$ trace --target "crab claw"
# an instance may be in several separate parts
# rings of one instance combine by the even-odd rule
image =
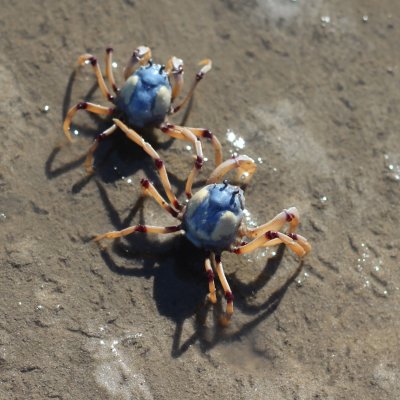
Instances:
[[[212,63],[211,59],[204,59],[199,62],[198,65],[203,65],[203,66],[197,74],[196,77],[199,80],[203,78],[206,73],[210,71],[212,67]]]
[[[237,169],[239,178],[243,183],[247,183],[249,181],[256,170],[257,167],[253,159],[245,155],[240,155],[236,157],[225,161],[218,166],[211,174],[207,181],[207,184],[219,182],[223,176],[233,169]]]
[[[166,66],[165,71],[167,74],[178,75],[183,73],[183,60],[173,56],[167,62]]]
[[[147,54],[147,56],[148,60],[151,56],[151,51],[149,47],[145,46],[139,46],[134,52],[132,57],[136,58],[139,62],[145,58]]]
[[[125,80],[132,74],[135,67],[138,63],[141,66],[147,64],[151,58],[151,50],[149,47],[145,46],[139,46],[138,49],[137,47],[128,61],[126,68],[124,70],[124,78]]]

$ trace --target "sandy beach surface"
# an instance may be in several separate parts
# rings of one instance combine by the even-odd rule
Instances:
[[[67,1],[3,1],[0,19],[0,133],[0,399],[244,399],[259,400],[358,399],[400,399],[400,259],[399,255],[400,195],[400,2],[392,0],[295,0],[197,1],[171,0]],[[301,222],[298,232],[309,239],[314,249],[302,262],[287,248],[264,248],[248,255],[223,254],[224,269],[235,296],[235,311],[230,325],[224,329],[218,322],[226,302],[218,282],[218,305],[206,304],[208,287],[203,254],[180,235],[135,235],[99,246],[90,240],[94,235],[136,224],[169,225],[176,223],[154,201],[141,195],[140,179],[147,176],[161,189],[153,161],[120,133],[101,143],[95,158],[96,173],[88,178],[82,163],[94,137],[111,124],[110,119],[80,111],[73,120],[74,143],[68,144],[61,128],[68,108],[83,100],[111,107],[98,88],[92,67],[77,68],[78,55],[88,52],[96,56],[104,71],[105,48],[114,48],[114,72],[118,86],[123,83],[123,67],[137,46],[151,46],[154,62],[163,64],[173,55],[185,60],[185,94],[190,87],[201,59],[211,58],[214,66],[198,87],[189,111],[171,117],[171,122],[210,129],[222,142],[224,158],[243,153],[256,160],[257,171],[246,189],[246,221],[251,225],[264,223],[289,206],[297,206]],[[161,156],[171,174],[172,187],[183,201],[185,180],[193,164],[193,150],[185,141],[171,140],[158,130],[143,133]],[[201,188],[214,165],[213,148],[203,140],[203,150],[207,160],[194,188]]]

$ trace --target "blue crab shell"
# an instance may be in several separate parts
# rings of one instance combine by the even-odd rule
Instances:
[[[236,240],[239,228],[243,218],[244,202],[244,198],[243,191],[238,187],[222,183],[224,184],[213,184],[206,186],[199,191],[189,200],[183,219],[183,229],[185,230],[187,238],[196,246],[208,250],[218,252],[229,249]]]
[[[171,87],[168,76],[161,65],[157,64],[151,64],[141,67],[137,70],[127,79],[116,100],[117,111],[121,111],[126,118],[129,125],[140,128],[151,125],[157,125],[163,122],[170,109],[171,101]]]

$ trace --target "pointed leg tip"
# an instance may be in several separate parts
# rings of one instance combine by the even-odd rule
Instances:
[[[104,236],[105,235],[93,235],[91,240],[94,242],[99,243]]]
[[[89,165],[91,166],[85,166],[85,170],[88,178],[92,176],[96,171],[94,167],[94,166]]]
[[[220,321],[220,325],[224,328],[225,328],[229,325],[230,321],[231,318],[225,315],[221,317],[219,323]]]
[[[213,304],[215,305],[217,303],[217,299],[215,295],[214,293],[214,295],[208,294],[207,297],[207,301],[208,301]]]

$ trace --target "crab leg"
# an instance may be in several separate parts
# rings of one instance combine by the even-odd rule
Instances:
[[[81,102],[69,109],[63,124],[63,129],[65,134],[69,141],[72,141],[72,138],[70,130],[71,121],[78,110],[85,110],[92,113],[103,115],[112,115],[114,112],[114,108],[106,107],[88,102]]]
[[[299,223],[299,214],[295,206],[285,210],[284,210],[272,219],[266,223],[258,227],[252,228],[245,228],[244,235],[250,238],[255,238],[263,234],[268,231],[273,231],[280,230],[285,223],[289,223],[289,233],[294,233]]]
[[[195,77],[195,79],[189,91],[185,97],[180,104],[175,107],[172,107],[171,114],[175,114],[176,113],[184,106],[185,106],[192,96],[199,82],[202,80],[206,73],[210,71],[212,67],[212,61],[209,59],[205,59],[201,61],[200,61],[199,65],[203,65],[203,66],[197,73]]]
[[[222,177],[232,170],[237,168],[239,170],[240,176],[245,176],[245,179],[248,180],[252,177],[256,169],[256,165],[254,161],[249,157],[245,155],[241,155],[234,158],[225,161],[218,166],[211,174],[207,181],[207,184],[215,183],[222,179]]]
[[[211,266],[210,258],[208,256],[205,261],[205,268],[207,275],[209,286],[209,293],[207,297],[212,302],[210,303],[216,304],[217,300],[216,295],[216,289],[214,279],[214,273]]]
[[[94,174],[93,159],[94,153],[98,146],[101,141],[102,141],[111,135],[116,131],[117,127],[114,123],[113,125],[98,135],[94,140],[91,147],[89,148],[84,164],[86,170],[88,174]]]
[[[120,89],[117,86],[114,77],[112,66],[112,58],[113,48],[110,47],[106,49],[106,76],[115,94],[119,94],[118,93]]]
[[[189,137],[184,135],[180,130],[184,129],[188,130],[198,138],[205,138],[210,140],[213,147],[214,147],[215,159],[215,166],[221,165],[222,160],[222,150],[220,142],[217,138],[210,130],[202,128],[183,127],[167,123],[160,126],[161,131],[165,133],[174,138],[189,141],[193,141]]]
[[[182,205],[178,201],[175,195],[173,194],[172,189],[164,163],[158,154],[151,145],[142,138],[137,132],[132,129],[128,128],[125,124],[118,119],[113,119],[113,122],[125,133],[127,137],[138,145],[149,155],[154,159],[156,167],[160,176],[162,184],[169,200],[173,207],[178,210],[182,209]]]
[[[172,207],[167,203],[154,186],[148,179],[142,179],[140,183],[142,184],[144,194],[147,194],[154,198],[158,204],[170,214],[174,217],[177,218],[179,213]]]
[[[233,313],[233,303],[234,297],[231,290],[228,282],[225,275],[222,264],[221,260],[221,256],[214,254],[214,258],[216,266],[216,271],[224,291],[227,304],[226,305],[225,315],[222,317],[221,322],[225,327],[229,322]]]
[[[219,166],[222,162],[222,150],[221,145],[218,139],[210,130],[202,128],[197,128],[187,127],[190,131],[194,133],[197,137],[201,138],[205,138],[210,140],[213,147],[214,147],[215,159],[215,167]]]
[[[195,148],[196,152],[196,157],[194,165],[188,177],[185,188],[185,192],[188,199],[192,198],[192,188],[193,182],[196,176],[202,167],[204,158],[203,157],[202,147],[200,141],[188,128],[184,127],[177,126],[169,124],[161,125],[161,131],[171,136],[172,137],[177,138],[191,142]]]
[[[310,245],[305,237],[292,233],[287,235],[280,232],[274,231],[266,231],[263,235],[259,236],[250,242],[242,246],[240,246],[232,250],[233,253],[238,254],[242,254],[251,252],[255,250],[260,247],[267,247],[274,246],[278,244],[283,243],[288,246],[291,250],[299,256],[302,257],[308,253],[311,249]]]
[[[177,57],[173,56],[168,60],[165,68],[165,72],[170,76],[172,75],[174,82],[172,86],[172,90],[171,103],[173,102],[175,98],[179,95],[183,86],[183,61]]]
[[[78,64],[80,65],[89,64],[89,62],[92,66],[96,75],[99,86],[102,93],[105,98],[110,101],[113,102],[114,98],[111,94],[107,87],[103,77],[96,57],[91,54],[87,53],[86,54],[82,54],[78,59]]]
[[[149,47],[143,46],[139,46],[133,53],[129,60],[128,61],[126,68],[124,70],[124,79],[127,80],[127,79],[133,72],[137,66],[137,65],[142,66],[147,64],[151,58],[151,50]]]
[[[157,226],[143,225],[136,225],[124,229],[119,231],[111,231],[104,234],[98,235],[94,238],[94,241],[99,241],[105,239],[113,239],[126,236],[136,232],[145,233],[158,233],[163,234],[177,232],[181,230],[181,225],[164,227]]]
[[[192,135],[195,139],[193,143],[196,149],[196,151],[197,157],[196,157],[194,165],[188,177],[185,187],[185,193],[187,198],[190,199],[192,196],[192,186],[195,178],[198,174],[200,170],[202,167],[204,158],[203,157],[202,149],[200,140],[194,137],[194,135],[189,131],[188,131],[184,134]]]

